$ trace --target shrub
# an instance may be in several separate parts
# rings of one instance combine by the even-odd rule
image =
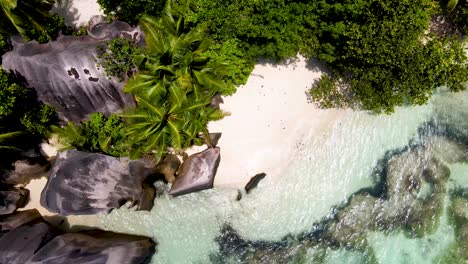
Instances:
[[[59,140],[65,147],[65,149],[75,148],[82,151],[103,153],[114,156],[128,156],[128,152],[127,139],[124,128],[124,125],[120,117],[116,115],[111,115],[107,118],[102,114],[97,112],[90,115],[89,120],[81,123],[81,125],[77,125],[72,122],[68,122],[64,127],[53,126],[52,131],[58,134]]]
[[[117,77],[121,82],[128,77],[131,77],[137,70],[140,63],[141,57],[141,50],[135,45],[134,41],[126,38],[116,38],[105,43],[101,50],[99,57],[98,63],[99,67],[103,67],[105,72],[107,76],[112,76]]]
[[[8,128],[11,131],[23,131],[28,132],[32,135],[37,136],[46,136],[49,131],[49,126],[53,124],[56,120],[55,110],[51,107],[43,104],[37,101],[37,97],[34,90],[27,88],[19,82],[4,72],[0,70],[0,127]]]
[[[65,22],[63,17],[59,15],[54,15],[49,17],[45,21],[44,27],[40,29],[33,27],[29,28],[26,32],[26,36],[30,39],[36,40],[40,43],[45,43],[52,40],[56,39],[60,31],[64,34],[68,34],[73,31],[65,25]]]
[[[107,16],[112,16],[122,21],[128,22],[130,24],[136,24],[141,17],[145,14],[153,16],[158,16],[164,7],[166,0],[99,0],[97,1],[101,8]]]

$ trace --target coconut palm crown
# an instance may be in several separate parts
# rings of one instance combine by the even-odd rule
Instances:
[[[144,69],[130,80],[125,87],[125,91],[134,94],[139,107],[128,111],[123,115],[128,123],[128,132],[134,144],[134,151],[147,152],[151,151],[155,152],[157,157],[161,157],[170,147],[176,150],[186,148],[194,144],[200,144],[204,141],[200,138],[201,134],[207,137],[208,133],[206,128],[208,121],[222,118],[224,114],[219,110],[209,107],[212,97],[223,89],[225,83],[216,78],[215,69],[209,62],[209,58],[202,54],[211,46],[201,29],[197,28],[189,29],[184,27],[184,21],[181,12],[177,9],[173,8],[169,0],[161,18],[156,18],[145,16],[141,19],[141,25],[146,37],[146,51],[140,58]]]

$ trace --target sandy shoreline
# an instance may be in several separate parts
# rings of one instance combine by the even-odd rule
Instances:
[[[215,180],[215,187],[230,188],[243,188],[254,174],[263,172],[267,174],[267,181],[276,181],[287,170],[291,161],[297,156],[295,152],[303,141],[318,135],[338,118],[342,112],[337,110],[322,110],[307,102],[306,92],[317,78],[321,75],[321,71],[308,69],[306,60],[300,56],[296,62],[283,65],[257,64],[246,85],[239,87],[237,91],[233,96],[225,97],[221,108],[231,114],[222,120],[209,123],[209,132],[221,132],[222,136],[218,144],[221,149],[221,160]],[[40,205],[40,194],[48,179],[44,178],[33,180],[26,186],[30,191],[30,201],[25,209],[36,208],[45,216],[55,215]],[[68,217],[70,224],[82,224],[84,220],[89,225],[96,225],[96,217],[92,216]],[[192,148],[186,151],[190,154],[203,150],[206,146]]]
[[[318,135],[338,118],[341,112],[337,110],[320,110],[312,104],[308,103],[306,93],[314,81],[320,77],[321,72],[315,62],[308,62],[300,55],[296,61],[279,65],[265,63],[257,64],[246,84],[238,88],[236,94],[225,98],[221,108],[231,114],[222,120],[209,123],[209,132],[221,132],[222,136],[218,144],[221,149],[221,161],[215,180],[215,187],[243,188],[252,176],[262,172],[266,173],[268,182],[277,180],[288,167],[289,163],[298,155],[296,152],[299,145],[308,138]],[[103,15],[96,0],[59,0],[52,11],[64,15],[67,25],[79,26],[86,25],[93,15]],[[36,208],[45,216],[55,215],[39,205],[40,194],[47,181],[45,177],[37,180],[33,180],[26,186],[30,191],[31,198],[25,209]],[[97,216],[67,217],[71,225],[85,223],[89,225],[97,225]],[[188,149],[189,154],[203,150],[207,146]]]
[[[246,84],[238,88],[236,94],[225,98],[221,108],[231,114],[223,119],[209,124],[209,132],[221,132],[222,136],[218,145],[221,149],[221,161],[215,180],[215,186],[242,188],[254,174],[265,172],[270,180],[276,180],[287,169],[291,160],[295,158],[294,153],[304,139],[316,135],[333,122],[342,111],[334,110],[322,110],[307,101],[306,93],[314,81],[318,79],[322,73],[318,69],[318,65],[310,65],[315,62],[307,62],[305,58],[299,56],[295,62],[283,65],[257,64]]]

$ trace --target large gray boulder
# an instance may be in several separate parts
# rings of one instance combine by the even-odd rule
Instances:
[[[7,216],[0,216],[0,264],[6,264],[15,263],[22,264],[27,263],[60,264],[64,263],[83,264],[103,264],[105,263],[112,264],[116,263],[133,264],[147,263],[155,252],[155,244],[150,238],[139,236],[120,234],[99,230],[87,231],[83,231],[75,233],[65,233],[55,228],[43,219],[37,210],[34,209],[15,213]]]
[[[95,231],[87,231],[76,233],[68,233],[56,237],[46,245],[40,249],[37,253],[24,263],[29,264],[51,264],[55,263],[92,264],[137,264],[148,263],[155,252],[155,244],[150,238],[139,236],[127,235],[97,230]]]
[[[134,106],[135,102],[132,96],[122,92],[123,83],[114,78],[106,77],[102,69],[98,69],[97,60],[99,51],[98,46],[111,39],[120,36],[134,39],[139,43],[143,42],[143,36],[139,28],[133,28],[124,22],[116,21],[110,24],[98,24],[92,28],[87,36],[60,36],[57,40],[44,44],[40,44],[35,41],[25,42],[21,40],[13,40],[14,49],[2,56],[2,66],[3,70],[14,73],[25,80],[28,85],[36,90],[40,100],[55,107],[58,111],[61,119],[66,121],[70,120],[77,122],[84,119],[93,112],[100,112],[106,114],[117,112],[126,107]]]
[[[113,208],[118,208],[130,200],[136,206],[138,210],[149,210],[152,208],[155,191],[153,186],[146,185],[144,182],[149,175],[153,174],[154,170],[153,166],[141,160],[131,160],[127,158],[117,158],[100,154],[90,153],[73,150],[59,153],[56,162],[51,170],[47,183],[41,194],[41,205],[50,211],[64,215],[81,215],[94,214],[102,212],[109,213]]]
[[[3,215],[13,213],[16,209],[24,206],[28,200],[29,194],[29,190],[22,188],[9,188],[11,189],[4,190],[0,190],[0,215]]]
[[[220,161],[220,150],[219,146],[214,148],[209,148],[199,153],[194,154],[187,158],[182,165],[182,172],[176,179],[169,193],[170,194],[175,196],[189,193],[206,189],[212,188],[217,169]]]
[[[40,217],[41,218],[27,219],[19,219],[20,222],[25,220],[28,222],[4,234],[0,238],[0,263],[4,264],[15,263],[26,263],[27,260],[34,255],[37,250],[52,239],[58,234],[57,231]],[[12,217],[17,217],[22,215],[16,215]]]

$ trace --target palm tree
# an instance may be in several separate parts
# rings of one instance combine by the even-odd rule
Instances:
[[[153,151],[157,158],[161,157],[171,148],[178,150],[186,148],[194,144],[200,144],[204,141],[199,136],[204,135],[208,140],[207,121],[219,119],[225,115],[222,111],[208,107],[214,95],[224,88],[225,84],[214,76],[215,68],[210,65],[209,60],[203,53],[207,50],[210,43],[199,28],[185,29],[182,13],[178,10],[173,9],[169,0],[161,18],[157,19],[145,15],[140,22],[145,33],[147,47],[142,59],[144,63],[144,70],[139,73],[126,84],[125,91],[134,94],[138,104],[137,108],[129,110],[123,115],[126,119],[128,124],[127,130],[133,143],[133,156]]]
[[[17,150],[19,149],[10,144],[8,142],[14,139],[23,134],[23,132],[19,131],[13,131],[15,132],[10,132],[0,133],[0,150]]]
[[[453,11],[453,9],[457,6],[458,2],[458,0],[449,0],[447,4],[447,8],[449,11]]]
[[[50,11],[55,0],[0,0],[0,33],[10,33],[11,28],[15,28],[23,37],[27,38],[27,31],[32,28],[34,28],[41,32],[45,32],[43,25],[50,16],[48,12]]]

